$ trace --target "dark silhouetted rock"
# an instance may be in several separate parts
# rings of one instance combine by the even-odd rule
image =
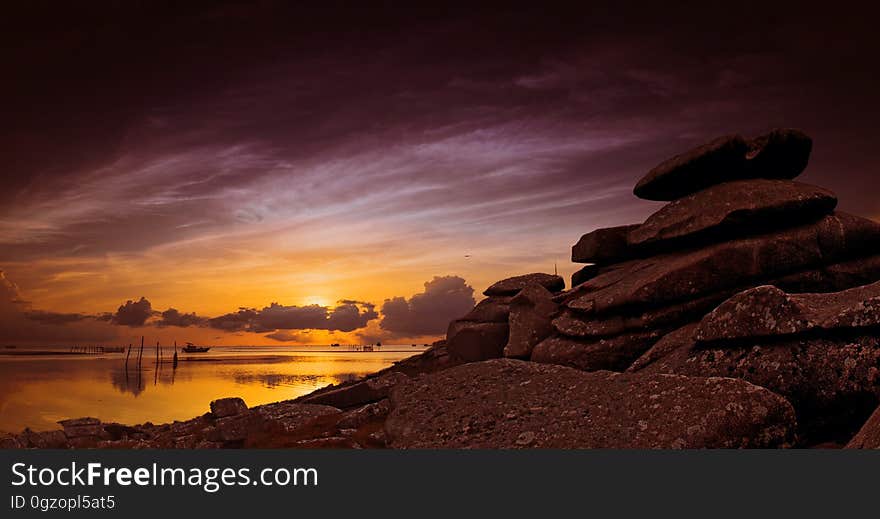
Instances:
[[[520,292],[525,286],[533,283],[537,283],[552,292],[558,292],[565,289],[565,284],[564,279],[557,275],[541,273],[534,273],[508,278],[497,282],[488,288],[483,294],[487,296],[513,296]]]
[[[790,129],[778,129],[749,141],[737,135],[721,137],[662,163],[653,169],[637,183],[633,193],[642,199],[665,201],[675,200],[717,184],[737,180],[756,178],[779,179],[791,179],[797,177],[806,167],[812,146],[812,140],[801,131]]]
[[[836,213],[810,224],[753,237],[714,244],[705,248],[681,253],[674,253],[628,262],[608,271],[572,290],[582,295],[574,297],[568,304],[569,308],[577,307],[580,311],[603,313],[631,306],[662,306],[756,283],[762,280],[841,261],[880,249],[880,224],[844,213]]]
[[[595,264],[589,264],[572,274],[571,282],[571,286],[574,287],[583,283],[593,278],[599,274],[600,270],[599,266]]]
[[[392,392],[392,410],[384,426],[391,446],[399,448],[720,448],[788,446],[793,440],[795,420],[792,408],[784,399],[767,390],[739,380],[719,378],[629,375],[605,372],[587,373],[560,366],[553,366],[506,359],[464,365],[410,381]]]
[[[507,323],[510,310],[510,297],[489,297],[479,302],[470,312],[460,319],[463,321],[486,322],[494,322]]]
[[[600,370],[623,371],[636,359],[651,347],[664,333],[663,329],[658,331],[627,333],[616,337],[587,340],[561,336],[553,336],[546,339],[537,345],[532,352],[531,362],[562,365],[586,371],[596,371]]]
[[[212,401],[210,405],[211,412],[215,418],[221,418],[240,414],[246,412],[248,408],[243,399],[236,397],[225,398]]]
[[[739,293],[722,304],[703,319],[695,335],[696,340],[700,342],[732,341],[748,338],[791,335],[811,331],[826,331],[838,329],[853,329],[880,326],[880,282],[839,292],[816,294],[789,294],[774,286],[762,286]]]
[[[450,324],[447,334],[447,350],[453,363],[472,362],[502,357],[504,348],[509,340],[509,327],[507,323],[481,323],[466,321],[454,321]]]
[[[694,341],[685,341],[682,347],[643,368],[636,373],[670,373],[691,376],[723,376],[740,378],[769,389],[787,398],[795,408],[805,441],[814,443],[831,439],[848,439],[880,401],[880,339],[872,334],[848,338],[793,338],[789,340],[753,340],[741,345],[725,345],[721,347],[701,347]]]
[[[867,421],[858,432],[846,446],[847,449],[880,449],[880,407],[871,414]]]
[[[386,398],[393,387],[409,377],[405,374],[397,372],[390,372],[374,377],[370,377],[356,383],[344,385],[340,387],[302,397],[298,402],[306,404],[314,404],[325,405],[343,409],[359,406]]]
[[[627,240],[628,234],[638,226],[638,224],[598,229],[582,236],[578,242],[572,247],[572,262],[579,263],[593,263],[603,265],[617,263],[633,258],[633,252],[629,246]]]
[[[521,358],[528,358],[536,345],[550,335],[553,331],[552,320],[558,310],[558,306],[552,299],[553,295],[539,284],[532,284],[527,286],[517,295],[512,298],[510,305],[509,328],[509,337],[508,342],[503,351],[504,357]]]
[[[749,142],[749,150],[746,156],[749,175],[754,178],[782,178],[789,179],[797,177],[807,166],[812,148],[812,139],[800,130],[794,129],[775,129],[768,133],[756,138]]]
[[[668,250],[684,242],[742,236],[756,230],[762,232],[785,225],[809,221],[833,212],[838,200],[831,191],[806,184],[785,180],[752,179],[719,184],[671,202],[649,217],[645,222],[628,233],[628,243],[634,247],[648,247],[652,250]]]

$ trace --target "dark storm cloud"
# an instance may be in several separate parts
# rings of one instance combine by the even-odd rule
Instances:
[[[629,190],[638,177],[659,161],[716,135],[737,131],[752,134],[776,125],[803,127],[817,138],[809,176],[839,192],[845,208],[874,215],[880,208],[861,188],[879,164],[866,134],[874,127],[877,78],[867,54],[878,45],[868,17],[770,6],[718,14],[715,8],[650,6],[633,9],[588,6],[578,10],[521,8],[415,9],[326,9],[270,3],[176,7],[172,18],[162,5],[109,4],[99,9],[81,9],[9,24],[4,54],[19,78],[4,85],[14,101],[2,139],[10,180],[0,199],[9,210],[0,220],[1,259],[141,250],[166,243],[266,226],[278,221],[345,226],[353,208],[377,221],[436,222],[440,233],[466,235],[487,224],[501,233],[570,234],[586,231],[583,222],[624,223],[644,217],[654,206],[633,200]]]
[[[281,342],[306,342],[311,338],[309,331],[293,332],[286,330],[281,330],[270,334],[266,334],[265,337]]]
[[[142,326],[153,316],[152,304],[142,296],[138,301],[129,300],[118,308],[112,319],[113,324],[133,327]]]
[[[240,308],[237,312],[230,313],[208,319],[207,324],[209,327],[230,332],[238,332],[246,330],[250,328],[252,322],[257,315],[256,309]]]
[[[65,345],[82,341],[105,341],[114,339],[116,335],[114,328],[105,322],[101,322],[87,315],[57,313],[33,309],[30,303],[22,300],[17,285],[7,278],[4,272],[0,270],[0,341],[11,344],[26,343],[56,343]]]
[[[197,326],[203,325],[207,320],[206,318],[199,316],[194,313],[182,313],[176,309],[170,308],[161,313],[161,318],[154,324],[161,327],[170,326],[182,327]]]
[[[261,310],[242,308],[237,312],[223,315],[208,320],[208,325],[214,328],[230,331],[246,331],[261,333],[278,330],[321,330],[349,332],[366,326],[368,322],[379,317],[373,304],[350,300],[345,300],[333,308],[317,305],[295,306],[285,306],[274,302]]]
[[[435,277],[430,281],[426,282],[424,292],[413,295],[409,300],[403,297],[397,297],[384,301],[380,328],[397,336],[410,337],[441,334],[445,331],[450,321],[467,313],[476,304],[473,296],[474,290],[459,276],[445,276]]]
[[[29,319],[44,324],[62,325],[82,321],[88,319],[98,319],[94,316],[76,313],[60,313],[38,310],[33,310],[25,313],[25,316]]]

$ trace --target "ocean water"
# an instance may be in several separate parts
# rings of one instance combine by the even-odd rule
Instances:
[[[192,418],[208,411],[211,399],[235,396],[242,397],[249,406],[294,398],[324,386],[362,377],[422,351],[423,347],[385,345],[375,352],[354,351],[345,346],[256,346],[214,347],[207,353],[179,355],[178,366],[173,368],[171,349],[163,347],[161,361],[156,363],[156,348],[146,347],[139,368],[135,351],[126,366],[124,353],[93,355],[71,355],[68,348],[38,349],[21,348],[0,350],[0,431],[17,432],[26,427],[38,430],[58,429],[57,421],[69,418],[92,416],[107,422],[133,424],[146,422],[161,423]]]

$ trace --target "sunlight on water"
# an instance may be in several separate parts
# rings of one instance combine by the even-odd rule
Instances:
[[[57,420],[91,415],[107,422],[134,424],[148,421],[159,423],[188,419],[207,412],[210,400],[232,396],[242,397],[249,406],[298,397],[324,386],[358,378],[386,367],[392,363],[420,352],[421,348],[385,346],[380,352],[360,352],[324,347],[216,347],[203,354],[182,355],[175,370],[167,352],[156,370],[155,349],[145,350],[140,371],[135,360],[130,358],[127,371],[122,353],[97,356],[75,355],[0,355],[0,431],[18,432],[26,426],[38,430],[58,428]]]

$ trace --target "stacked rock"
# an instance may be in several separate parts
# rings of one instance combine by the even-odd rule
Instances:
[[[503,280],[485,292],[487,296],[468,316],[451,324],[447,338],[449,354],[461,363],[503,356],[572,367],[580,370],[740,378],[773,391],[791,402],[798,416],[798,433],[806,443],[850,438],[880,401],[880,342],[867,331],[880,325],[878,306],[880,271],[880,223],[835,210],[838,198],[828,189],[793,181],[806,167],[812,147],[811,138],[796,129],[777,129],[751,140],[735,135],[720,138],[660,164],[639,181],[633,192],[641,198],[669,202],[642,223],[596,230],[585,235],[572,247],[572,262],[587,264],[572,277],[572,288],[564,292],[561,280],[542,273]]]
[[[811,148],[811,139],[798,130],[776,130],[750,141],[738,136],[724,137],[660,164],[639,182],[634,192],[643,198],[670,202],[641,224],[597,230],[583,236],[572,248],[572,261],[590,265],[573,276],[574,288],[557,298],[563,309],[553,323],[556,333],[536,347],[531,357],[533,361],[562,364],[588,370],[623,370],[670,331],[697,320],[735,293],[767,283],[792,291],[836,291],[880,280],[880,224],[835,210],[837,197],[826,189],[792,181],[806,166]]]

